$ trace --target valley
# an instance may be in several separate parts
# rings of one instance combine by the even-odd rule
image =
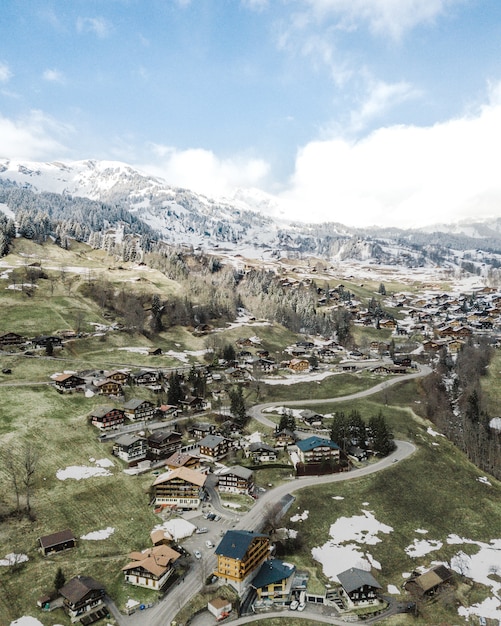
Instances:
[[[88,416],[105,404],[121,409],[133,399],[152,405],[156,419],[124,420],[140,440],[160,429],[180,432],[183,449],[196,447],[196,425],[209,424],[233,446],[220,460],[201,455],[207,477],[221,466],[253,468],[258,498],[228,495],[228,502],[243,508],[221,505],[220,531],[266,529],[283,551],[278,557],[309,574],[309,591],[318,597],[339,584],[336,576],[350,566],[372,572],[392,603],[417,602],[417,614],[381,615],[382,624],[456,623],[485,616],[490,626],[499,618],[499,542],[501,485],[494,476],[499,469],[499,434],[493,429],[488,447],[479,444],[471,454],[486,456],[491,472],[479,469],[440,430],[449,418],[426,383],[439,372],[444,379],[465,376],[452,368],[469,344],[489,341],[490,361],[478,383],[483,391],[478,422],[495,416],[500,358],[495,347],[499,325],[497,308],[498,292],[481,275],[456,275],[447,269],[376,266],[356,260],[328,264],[321,258],[262,260],[220,253],[221,270],[207,271],[204,259],[196,251],[182,255],[184,269],[178,277],[147,262],[128,261],[75,241],[68,248],[16,238],[9,254],[0,259],[0,335],[16,334],[24,341],[2,346],[0,384],[2,399],[0,434],[2,445],[0,553],[0,624],[22,624],[29,616],[45,626],[70,623],[61,608],[47,613],[36,607],[36,598],[50,594],[59,567],[67,580],[83,574],[103,583],[118,612],[108,623],[156,623],[160,616],[182,622],[220,592],[204,583],[216,564],[212,552],[204,548],[205,535],[188,550],[202,549],[200,562],[190,554],[182,555],[161,601],[157,592],[125,583],[122,570],[131,552],[151,547],[150,532],[176,519],[203,526],[202,507],[180,513],[154,510],[150,492],[160,470],[146,457],[132,464],[117,456],[114,433],[92,425]],[[385,461],[350,458],[353,470],[330,475],[328,485],[311,478],[293,478],[296,469],[286,448],[277,448],[275,461],[261,461],[249,455],[251,441],[275,448],[275,431],[284,416],[290,414],[301,437],[328,437],[340,414],[347,416],[357,411],[365,423],[381,413],[397,441],[410,442],[417,449],[407,458],[397,448],[383,471],[364,476],[356,473]],[[441,562],[454,572],[453,583],[430,599],[414,597],[402,587],[413,571],[424,572]],[[37,455],[27,512],[24,486],[19,488],[20,504],[16,511],[16,492],[6,459],[26,459],[26,443]],[[77,540],[76,548],[42,557],[38,548],[39,538],[69,528]],[[129,374],[120,392],[107,397],[96,383],[116,370]],[[289,510],[276,520],[271,502],[290,492],[295,498]],[[58,394],[56,382],[67,375],[82,379],[75,392]],[[178,404],[172,401],[173,374],[181,376],[185,394]],[[268,302],[251,281],[254,274],[267,276]],[[196,596],[186,607],[178,589],[182,578]],[[344,346],[337,333],[344,328],[338,310],[351,311]],[[149,385],[135,382],[142,371],[155,374]],[[156,295],[161,309],[160,326],[153,326]],[[155,605],[125,617],[127,606]],[[286,302],[296,302],[295,318],[286,307]],[[32,340],[51,336],[50,347]],[[312,485],[300,490],[292,489],[300,480]],[[161,412],[163,406],[176,406],[175,413]],[[456,413],[465,410],[457,394]],[[309,411],[320,417],[308,424]],[[452,323],[462,314],[468,323]],[[236,402],[239,389],[245,409]],[[280,528],[290,533],[284,541]],[[208,297],[212,304],[201,312]],[[197,408],[189,402],[199,396]]]

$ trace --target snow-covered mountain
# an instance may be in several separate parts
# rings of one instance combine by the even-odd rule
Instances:
[[[11,202],[18,211],[25,201],[22,192],[40,195],[45,207],[58,203],[56,193],[66,200],[79,197],[125,210],[154,229],[166,242],[210,249],[225,249],[252,257],[289,256],[297,254],[322,256],[338,260],[353,259],[414,266],[429,263],[440,263],[454,254],[451,249],[461,250],[482,248],[496,254],[501,252],[501,220],[469,222],[410,231],[395,229],[356,229],[337,224],[308,224],[289,221],[275,198],[256,189],[240,189],[229,199],[215,199],[184,189],[171,187],[162,179],[148,175],[120,162],[91,160],[70,162],[40,163],[0,159],[0,190],[9,188],[15,199]],[[4,200],[5,211],[15,210]]]

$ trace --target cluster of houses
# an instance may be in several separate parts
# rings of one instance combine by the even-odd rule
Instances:
[[[259,532],[244,530],[228,530],[214,550],[218,561],[212,574],[223,584],[231,586],[243,600],[242,604],[252,605],[254,610],[272,605],[298,607],[297,600],[330,606],[342,613],[361,608],[383,605],[382,587],[370,571],[352,567],[338,574],[339,586],[330,587],[322,594],[310,594],[307,589],[308,573],[297,571],[293,564],[282,561],[274,556],[274,548],[268,535]],[[126,583],[158,591],[163,590],[174,572],[182,553],[170,545],[172,540],[164,530],[154,530],[151,534],[152,547],[143,550],[131,552],[128,556],[128,561],[121,569]],[[57,591],[66,612],[72,621],[87,625],[109,615],[105,602],[106,591],[103,585],[88,576],[76,576]],[[433,595],[452,581],[452,571],[440,564],[423,573],[416,572],[404,583],[404,588],[416,599]],[[70,529],[39,538],[40,550],[45,556],[77,547],[77,540]],[[231,604],[218,598],[209,609],[216,617],[222,612],[231,611]],[[37,603],[42,609],[49,609],[54,601],[54,596],[42,596]]]

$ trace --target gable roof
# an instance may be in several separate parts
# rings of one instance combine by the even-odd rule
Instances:
[[[58,592],[72,604],[76,604],[86,597],[90,591],[96,590],[99,591],[104,591],[104,586],[92,578],[87,576],[76,576],[66,583]]]
[[[39,538],[40,546],[43,548],[48,548],[52,547],[68,542],[73,541],[77,541],[73,533],[70,529],[67,529],[45,536]]]
[[[160,578],[181,555],[176,551],[168,546],[164,545],[160,545],[145,550],[141,552],[133,552],[128,555],[132,560],[127,565],[122,568],[122,572],[139,567]]]
[[[133,410],[146,403],[149,406],[153,406],[151,402],[147,400],[136,398],[132,398],[127,402],[123,404],[123,408],[125,409],[129,409]]]
[[[438,585],[448,580],[452,577],[452,572],[443,565],[439,565],[417,577],[414,581],[422,590],[425,593],[429,591]]]
[[[306,439],[298,441],[296,444],[298,448],[304,452],[310,451],[318,447],[329,447],[332,449],[339,449],[339,446],[334,442],[328,439],[323,438],[318,436],[313,436]]]
[[[284,562],[278,559],[271,560],[268,560],[264,562],[252,582],[252,586],[257,589],[279,582],[290,577],[295,570],[295,566]]]
[[[201,439],[198,444],[201,447],[215,448],[222,443],[225,439],[223,436],[210,434]]]
[[[242,466],[237,465],[230,467],[226,468],[218,475],[222,476],[233,475],[243,479],[247,480],[253,476],[253,470],[246,468]]]
[[[197,471],[184,467],[179,467],[158,476],[153,484],[155,486],[172,480],[178,478],[195,485],[202,487],[205,483],[207,476]]]
[[[253,540],[257,537],[267,538],[267,535],[266,535],[252,531],[236,530],[228,530],[225,535],[215,550],[215,554],[239,560],[242,560]]]
[[[347,593],[350,593],[366,585],[374,588],[381,589],[382,587],[372,575],[370,572],[357,568],[351,568],[338,574],[337,577],[339,581]]]
[[[165,465],[170,466],[182,467],[186,465],[192,460],[198,461],[199,457],[191,454],[187,452],[182,452],[178,450],[165,460]]]
[[[272,453],[276,454],[276,449],[271,446],[267,444],[260,442],[255,442],[250,444],[248,448],[250,452],[263,452]]]

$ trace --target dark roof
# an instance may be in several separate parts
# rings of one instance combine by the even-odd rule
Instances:
[[[222,555],[231,558],[241,560],[245,555],[252,541],[257,537],[268,537],[266,535],[252,531],[234,530],[228,530],[225,535],[217,547],[215,553],[217,555]]]
[[[59,545],[66,542],[71,541],[77,541],[74,535],[70,529],[67,529],[45,536],[39,538],[40,546],[43,548],[48,548]]]
[[[91,411],[89,415],[93,417],[103,417],[116,408],[112,405],[106,405],[104,406],[100,406],[96,407]]]
[[[333,449],[339,449],[339,446],[334,442],[328,439],[316,436],[313,436],[306,439],[298,441],[296,444],[298,448],[304,452],[310,451],[318,447],[329,447]]]
[[[254,442],[249,445],[249,451],[252,452],[271,452],[276,453],[276,449],[271,446],[267,444],[259,442]]]
[[[350,569],[338,574],[337,577],[339,581],[347,593],[350,593],[366,585],[374,588],[381,589],[382,587],[372,575],[370,572],[357,568],[350,568]]]
[[[150,442],[161,443],[167,441],[174,436],[176,439],[181,438],[181,434],[175,431],[169,430],[164,430],[160,429],[155,431],[148,436],[148,441]]]
[[[215,448],[225,440],[225,438],[221,436],[217,435],[208,435],[200,440],[198,445],[201,447]]]
[[[268,585],[277,583],[285,579],[290,577],[295,570],[295,566],[281,561],[277,559],[265,561],[262,565],[252,582],[252,586],[257,589],[268,586]]]
[[[104,586],[92,578],[85,576],[78,576],[73,578],[60,589],[58,592],[72,604],[76,604],[86,597],[89,592],[95,590],[104,591]]]
[[[126,409],[132,409],[132,410],[136,409],[144,403],[146,403],[150,405],[153,404],[149,401],[143,399],[133,398],[127,402],[123,404],[123,408]]]
[[[220,476],[233,475],[243,479],[247,480],[253,476],[253,470],[246,468],[242,466],[238,465],[226,468],[223,472],[221,472]]]

